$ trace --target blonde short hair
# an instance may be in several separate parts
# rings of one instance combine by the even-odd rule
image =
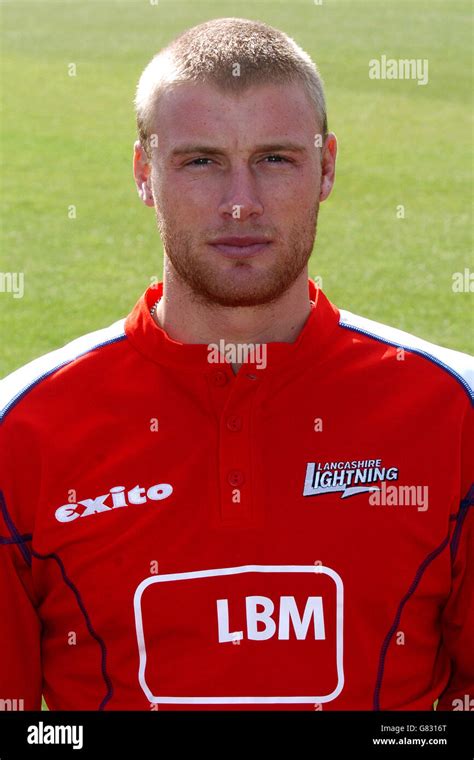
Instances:
[[[282,83],[301,83],[314,106],[323,143],[327,136],[327,118],[323,84],[316,65],[307,53],[298,46],[294,40],[281,31],[262,22],[239,18],[218,18],[198,25],[185,31],[154,56],[144,70],[139,80],[134,101],[138,134],[140,143],[151,158],[150,137],[156,130],[154,124],[157,105],[161,94],[167,89],[185,82],[195,82],[211,84],[225,92],[241,92],[252,85]]]

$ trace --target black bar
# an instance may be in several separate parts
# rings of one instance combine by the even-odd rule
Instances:
[[[153,712],[0,712],[0,760],[21,760],[26,757],[73,758],[96,757],[104,752],[104,760],[110,760],[113,752],[120,758],[155,760],[160,757],[181,759],[183,754],[223,760],[238,753],[243,760],[275,758],[302,758],[310,760],[335,760],[340,757],[362,757],[451,758],[455,760],[474,760],[474,714],[467,712],[383,712],[231,711],[159,711]],[[72,743],[48,743],[50,739],[68,738]],[[61,726],[65,727],[63,736],[54,732]],[[36,740],[43,740],[42,744],[29,743],[28,738]],[[82,726],[82,749],[81,744],[80,726]]]

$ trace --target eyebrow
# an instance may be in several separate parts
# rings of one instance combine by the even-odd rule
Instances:
[[[178,146],[171,151],[171,156],[180,156],[195,153],[210,155],[221,155],[225,153],[223,149],[216,147],[201,145],[185,144],[187,145]],[[300,144],[289,142],[281,142],[279,143],[271,143],[259,145],[255,147],[254,152],[271,152],[284,151],[297,152],[301,153],[306,152],[306,147]]]

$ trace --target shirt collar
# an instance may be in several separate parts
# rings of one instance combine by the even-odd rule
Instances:
[[[154,304],[163,295],[163,281],[149,287],[139,299],[125,321],[125,331],[128,338],[138,351],[155,363],[189,369],[208,371],[210,367],[209,362],[209,344],[197,344],[181,343],[170,338],[163,328],[158,326],[150,314],[150,310]],[[268,343],[266,349],[267,369],[272,369],[288,362],[292,363],[306,360],[310,355],[314,361],[320,357],[323,349],[339,321],[339,311],[329,300],[313,280],[308,279],[309,296],[311,301],[311,311],[297,338],[293,343],[279,342]],[[231,366],[224,362],[224,366],[232,372]],[[248,363],[246,367],[255,367],[254,363]]]

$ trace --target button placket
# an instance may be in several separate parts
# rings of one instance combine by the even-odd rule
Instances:
[[[222,367],[216,367],[207,371],[207,382],[209,394],[209,401],[212,409],[216,417],[217,424],[219,424],[220,418],[232,388],[234,379],[231,374],[231,370],[222,368]]]
[[[222,523],[236,526],[252,522],[253,510],[251,480],[252,456],[252,442],[250,438],[251,425],[250,415],[254,397],[259,386],[258,377],[253,367],[238,373],[220,418],[219,443],[220,501],[220,517]]]

